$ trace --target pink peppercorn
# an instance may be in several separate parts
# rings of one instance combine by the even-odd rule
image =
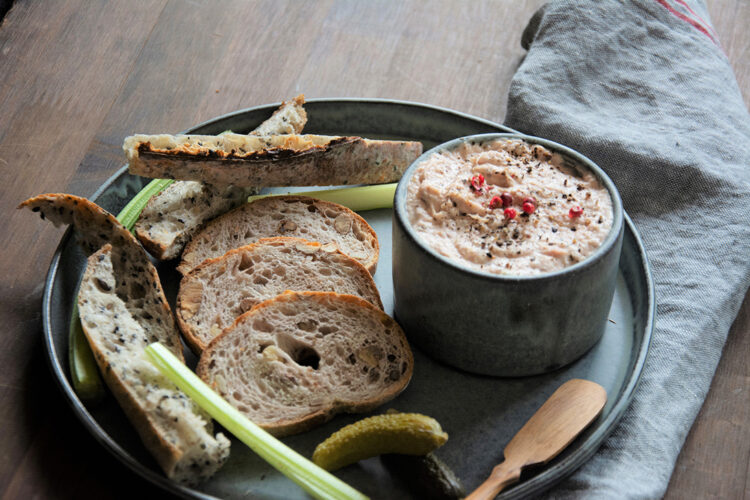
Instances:
[[[535,202],[534,198],[529,197],[525,199],[524,200],[522,206],[523,211],[528,214],[532,214],[535,210]]]
[[[500,196],[500,197],[502,201],[503,207],[508,207],[512,205],[513,200],[512,195],[508,192],[503,192]]]
[[[500,196],[493,196],[489,203],[489,208],[491,209],[495,209],[501,207],[503,204],[501,199]]]
[[[482,189],[486,180],[482,174],[474,175],[470,180],[471,188],[477,196],[482,194]]]
[[[514,219],[516,217],[517,213],[515,209],[511,208],[505,208],[504,213],[505,216],[510,219]]]
[[[569,211],[569,217],[572,218],[576,218],[581,216],[583,212],[583,209],[579,206],[573,206]]]

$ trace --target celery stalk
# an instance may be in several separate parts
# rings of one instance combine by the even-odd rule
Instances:
[[[104,387],[98,372],[98,368],[92,352],[81,326],[77,303],[74,303],[69,330],[69,347],[68,351],[69,365],[73,387],[80,399],[89,403],[95,403],[101,400],[105,395]]]
[[[345,206],[354,211],[361,211],[384,208],[392,208],[393,204],[393,200],[397,183],[383,184],[332,189],[311,191],[288,193],[289,194],[309,196],[315,198],[340,204]],[[248,201],[251,201],[273,195],[257,195],[249,197]]]
[[[94,403],[104,397],[105,391],[93,354],[81,326],[77,305],[74,303],[69,330],[69,347],[68,352],[70,373],[73,387],[77,395],[85,402]],[[152,196],[160,192],[174,181],[161,179],[154,179],[129,201],[116,217],[127,229],[131,230],[146,204]]]
[[[124,225],[128,230],[132,230],[133,227],[143,209],[152,196],[160,192],[175,181],[167,179],[154,179],[132,198],[120,212],[117,216],[118,221]]]
[[[168,378],[225,428],[248,446],[263,459],[301,487],[312,496],[319,499],[366,499],[367,497],[332,474],[316,465],[281,442],[253,423],[211,389],[160,343],[151,343],[145,350],[152,363]]]

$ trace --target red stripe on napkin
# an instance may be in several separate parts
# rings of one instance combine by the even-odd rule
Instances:
[[[706,21],[702,18],[695,12],[692,9],[684,0],[674,0],[678,3],[686,8],[693,16],[695,18],[712,34],[714,38],[717,38],[717,34]]]
[[[715,39],[712,35],[701,23],[690,17],[682,13],[675,9],[665,0],[655,0],[664,7],[671,13],[678,18],[688,23],[698,30],[704,34],[709,37],[714,44],[719,45]],[[684,5],[684,3],[679,0],[675,0],[677,1]]]

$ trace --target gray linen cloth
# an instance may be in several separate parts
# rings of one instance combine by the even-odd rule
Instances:
[[[704,4],[687,0],[582,1],[565,0],[550,2],[532,17],[521,41],[529,52],[513,79],[508,100],[507,125],[522,132],[548,138],[576,149],[600,165],[614,181],[644,241],[655,279],[657,314],[652,345],[636,396],[618,427],[589,462],[548,494],[556,498],[657,498],[664,494],[679,451],[709,388],[729,330],[747,290],[750,278],[750,119],[730,65],[710,25]]]

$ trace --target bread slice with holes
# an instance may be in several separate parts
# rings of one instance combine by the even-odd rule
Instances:
[[[330,243],[343,253],[359,261],[373,275],[377,265],[379,246],[376,234],[366,221],[349,209],[341,205],[304,196],[277,196],[258,199],[237,208],[213,220],[194,236],[183,252],[182,261],[177,269],[184,275],[207,259],[219,257],[229,250],[257,242],[261,238],[281,236],[296,237],[325,244]]]
[[[196,181],[176,181],[150,199],[137,220],[134,230],[137,237],[150,253],[160,260],[168,260],[178,257],[194,233],[207,221],[216,217],[247,201],[247,197],[257,192],[257,187],[213,186]],[[300,95],[289,101],[284,102],[272,115],[250,134],[256,135],[297,134],[301,132],[307,120],[307,116],[304,107],[304,96]]]
[[[19,208],[29,208],[56,224],[73,224],[85,252],[91,254],[79,289],[78,304],[82,327],[105,381],[148,449],[169,478],[184,484],[195,485],[210,477],[228,458],[230,442],[221,434],[213,434],[211,419],[144,357],[144,349],[149,343],[160,342],[182,361],[182,346],[170,308],[166,300],[156,271],[145,251],[129,231],[110,214],[87,199],[65,194],[49,194],[35,197],[22,203]]]
[[[362,264],[340,252],[331,244],[323,245],[297,238],[278,237],[260,240],[256,243],[227,252],[224,256],[205,261],[182,279],[177,299],[176,314],[178,324],[192,350],[199,354],[206,346],[238,317],[259,303],[276,296],[288,290],[297,291],[331,291],[359,296],[382,310],[382,303],[376,286],[371,276]]]
[[[330,292],[289,292],[258,304],[237,319],[234,324],[213,340],[202,354],[196,371],[201,378],[250,419],[274,435],[281,436],[302,432],[329,420],[337,413],[355,413],[369,411],[394,398],[406,388],[413,372],[413,356],[403,331],[395,321],[378,308],[358,297]]]
[[[197,485],[212,476],[224,463],[229,455],[230,442],[221,433],[214,435],[212,421],[191,399],[164,376],[145,356],[144,348],[152,342],[160,342],[181,358],[182,345],[174,338],[176,329],[164,326],[172,321],[166,302],[154,304],[147,294],[139,298],[138,286],[145,291],[154,285],[141,274],[135,282],[114,271],[118,253],[108,244],[90,257],[79,291],[78,303],[82,326],[106,383],[147,447],[168,477],[182,484]],[[165,312],[160,314],[155,308]]]
[[[125,138],[123,148],[128,160],[130,173],[147,177],[199,181],[218,186],[234,185],[240,187],[306,186],[374,184],[398,181],[406,169],[422,152],[421,142],[375,140],[353,137],[310,135],[279,135],[253,136],[228,133],[216,136],[200,135],[136,135]]]

